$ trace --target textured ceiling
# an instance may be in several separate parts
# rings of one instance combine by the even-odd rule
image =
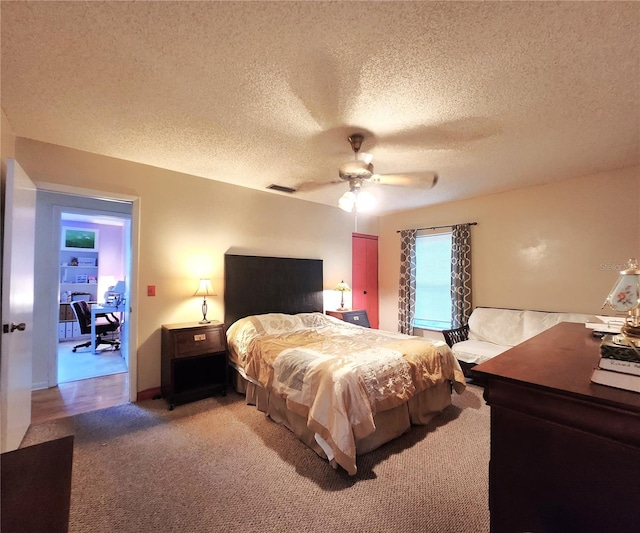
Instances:
[[[367,133],[362,150],[373,155],[376,173],[438,172],[440,180],[434,188],[364,185],[378,197],[377,214],[381,214],[640,164],[640,2],[13,2],[1,1],[1,105],[16,135],[262,190],[271,183],[302,189],[293,196],[331,205],[349,188],[346,183],[330,184],[338,178],[338,166],[354,158],[346,137],[357,130]]]

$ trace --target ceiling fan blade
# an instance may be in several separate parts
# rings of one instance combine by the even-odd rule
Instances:
[[[436,124],[419,126],[414,128],[385,135],[380,138],[380,142],[389,146],[412,147],[435,150],[440,149],[453,149],[497,135],[501,132],[501,128],[493,121],[484,117],[469,117],[462,119]]]
[[[313,120],[319,125],[322,130],[327,130],[342,124],[354,106],[360,91],[361,80],[359,70],[341,68],[340,58],[335,55],[319,49],[309,55],[301,58],[296,68],[292,69],[288,76],[288,83],[291,90],[304,106]]]
[[[400,174],[374,174],[370,181],[373,183],[378,183],[384,185],[420,188],[432,188],[437,184],[438,178],[437,172],[427,171],[425,172],[419,172]]]
[[[328,180],[319,181],[306,181],[295,185],[294,188],[297,192],[310,192],[315,191],[319,189],[337,184],[344,184],[345,181],[338,179],[327,181]]]

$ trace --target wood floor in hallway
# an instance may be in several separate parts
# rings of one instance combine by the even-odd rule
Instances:
[[[52,388],[41,390],[32,391],[31,422],[32,424],[123,404],[129,402],[129,395],[128,372],[64,383]]]

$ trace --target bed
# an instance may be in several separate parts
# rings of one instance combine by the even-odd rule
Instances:
[[[323,313],[322,260],[267,257],[225,254],[225,315],[230,365],[234,372],[233,385],[237,391],[245,394],[247,403],[254,405],[275,421],[282,424],[335,468],[339,465],[351,475],[357,474],[357,455],[371,451],[408,431],[412,424],[424,425],[450,404],[452,391],[463,392],[465,387],[464,375],[450,349],[444,342],[366,328],[338,320]]]

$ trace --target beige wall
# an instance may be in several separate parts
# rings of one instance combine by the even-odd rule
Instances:
[[[54,184],[140,197],[140,237],[137,290],[138,305],[133,314],[138,323],[137,376],[138,392],[160,386],[160,328],[162,324],[200,320],[200,300],[191,297],[200,276],[210,276],[218,296],[209,299],[209,318],[223,320],[223,255],[228,252],[324,259],[324,288],[331,291],[341,279],[351,280],[351,234],[354,228],[353,216],[335,208],[261,191],[257,191],[165,170],[24,139],[18,138],[16,144],[16,158],[37,185]],[[359,216],[359,232],[377,234],[378,218]],[[147,297],[147,285],[156,285],[156,297]]]
[[[219,295],[210,299],[209,318],[223,319],[223,253],[230,252],[324,258],[325,288],[331,290],[340,279],[350,280],[352,216],[334,208],[259,191],[255,191],[182,174],[19,138],[15,143],[15,156],[34,181],[139,197],[141,206],[137,317],[138,323],[138,391],[160,386],[160,324],[198,319],[200,303],[189,296],[199,275],[209,274]],[[639,256],[640,224],[638,210],[640,195],[640,169],[634,168],[431,207],[383,217],[379,219],[359,217],[359,232],[380,234],[380,328],[396,331],[399,240],[397,229],[477,221],[473,229],[474,305],[597,313],[616,276],[614,269],[630,257]],[[3,116],[2,156],[5,161],[5,144],[14,151],[11,134],[6,142]],[[146,297],[146,285],[157,285],[157,297]]]
[[[380,219],[380,325],[382,329],[396,330],[400,239],[395,230],[478,221],[472,228],[473,294],[475,306],[486,306],[589,313],[602,313],[601,305],[616,278],[618,265],[624,265],[629,258],[640,256],[640,223],[639,219],[640,169],[636,168],[606,173],[390,215]]]

